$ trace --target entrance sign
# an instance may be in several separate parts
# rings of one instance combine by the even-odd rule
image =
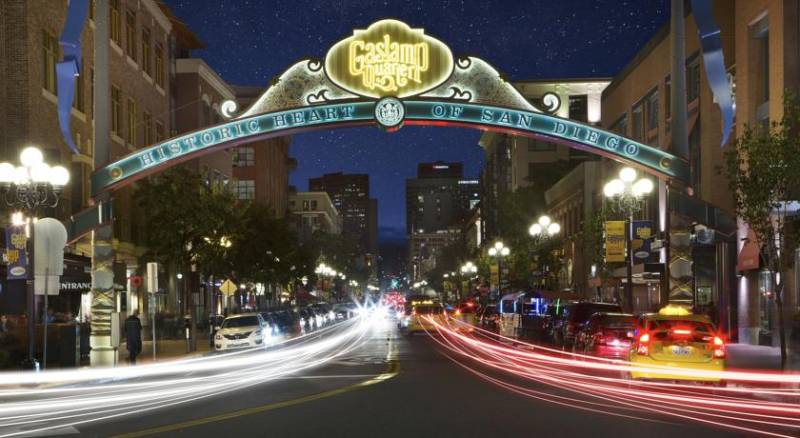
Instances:
[[[400,98],[416,95],[437,87],[450,77],[453,71],[453,57],[448,47],[440,41],[425,35],[423,29],[412,29],[406,24],[397,20],[388,19],[375,22],[365,30],[355,30],[352,36],[337,43],[328,52],[325,62],[325,72],[332,82],[342,88],[357,95],[374,98],[390,96]]]
[[[224,105],[229,121],[174,138],[136,151],[97,171],[92,177],[93,196],[120,188],[148,175],[204,154],[254,141],[312,130],[361,125],[375,125],[390,132],[407,125],[425,125],[467,127],[539,138],[602,155],[639,168],[658,177],[689,184],[689,167],[686,161],[663,151],[587,124],[553,116],[561,104],[556,95],[549,93],[542,100],[542,107],[535,106],[526,99],[489,64],[476,57],[453,57],[448,47],[441,42],[397,20],[382,20],[333,45],[324,61],[312,59],[297,62],[272,83],[254,104],[238,115],[231,114],[235,107],[232,101]]]

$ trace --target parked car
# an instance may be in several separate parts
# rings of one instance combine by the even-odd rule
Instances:
[[[260,347],[265,345],[265,324],[263,319],[259,313],[248,313],[230,316],[224,319],[220,328],[215,335],[214,340],[215,351],[225,351],[235,349]]]
[[[286,309],[274,312],[278,327],[283,334],[287,336],[294,336],[300,334],[302,331],[299,315],[292,309]]]
[[[687,308],[669,304],[657,313],[642,315],[638,320],[634,340],[629,351],[629,359],[634,367],[640,366],[649,368],[648,370],[632,371],[629,377],[636,379],[681,380],[701,381],[722,384],[721,378],[713,376],[687,376],[679,374],[672,374],[668,371],[653,371],[660,366],[705,371],[725,371],[726,351],[724,338],[716,329],[708,316],[693,314]]]
[[[478,318],[478,325],[486,329],[492,330],[496,330],[499,325],[500,316],[495,304],[491,304],[484,306],[479,310],[477,318]]]
[[[566,348],[572,348],[576,335],[584,326],[592,315],[599,312],[614,313],[623,313],[620,305],[612,303],[580,302],[575,302],[567,305],[564,309],[563,319],[557,320],[555,328],[555,337],[556,345]]]
[[[600,357],[614,359],[627,359],[634,333],[636,320],[633,314],[600,312],[592,315],[588,321],[575,337],[573,351]]]
[[[332,309],[334,316],[336,320],[341,320],[348,319],[356,315],[356,305],[352,303],[339,303],[334,305]]]

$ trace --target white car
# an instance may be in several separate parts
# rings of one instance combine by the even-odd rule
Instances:
[[[216,351],[223,351],[235,349],[261,347],[265,346],[266,325],[262,317],[256,313],[243,314],[230,316],[223,321],[221,328],[215,333],[214,342]]]

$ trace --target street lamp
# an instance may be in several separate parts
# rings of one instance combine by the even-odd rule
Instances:
[[[633,263],[631,242],[633,233],[633,217],[635,213],[641,210],[643,198],[653,191],[654,185],[650,179],[644,178],[637,179],[637,173],[633,168],[625,167],[620,170],[618,179],[613,179],[604,185],[603,192],[606,198],[614,201],[613,206],[619,211],[623,213],[626,219],[626,232],[625,239],[627,251],[625,299],[628,312],[633,310],[633,294],[632,273]]]
[[[546,215],[543,215],[538,218],[537,222],[531,225],[528,230],[529,234],[534,240],[536,244],[542,243],[548,239],[560,233],[561,227],[559,223],[552,221],[550,217]],[[540,270],[540,275],[543,287],[545,286],[544,275],[544,270]]]
[[[537,222],[531,225],[529,229],[529,234],[535,238],[544,238],[551,237],[557,234],[561,231],[561,225],[552,221],[548,215],[542,215]]]
[[[51,166],[44,162],[44,156],[40,149],[30,145],[20,152],[20,167],[7,162],[0,163],[0,192],[8,206],[20,209],[30,218],[36,219],[37,210],[41,207],[53,208],[58,204],[60,194],[70,178],[69,172],[62,166]],[[27,303],[28,317],[28,357],[23,365],[27,369],[37,369],[38,365],[34,357],[35,315],[35,302],[34,281],[35,277],[34,260],[34,227],[30,227],[28,243],[28,270],[29,274]]]
[[[498,262],[498,298],[502,298],[502,262],[504,258],[510,255],[510,248],[505,246],[502,242],[498,241],[488,251],[488,255],[491,257],[497,258]]]
[[[469,293],[471,290],[471,278],[477,273],[478,269],[476,265],[470,261],[466,261],[460,268],[460,272],[462,276],[467,278],[467,292]],[[461,287],[463,285],[461,284],[458,286]],[[460,293],[460,287],[459,291]]]

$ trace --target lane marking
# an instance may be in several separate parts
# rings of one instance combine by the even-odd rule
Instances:
[[[179,430],[232,419],[288,407],[335,396],[354,391],[386,381],[398,375],[400,371],[400,365],[396,357],[396,350],[392,338],[390,338],[387,355],[388,366],[384,373],[370,379],[351,385],[290,400],[268,404],[241,410],[183,422],[112,436],[112,438],[135,438]]]

